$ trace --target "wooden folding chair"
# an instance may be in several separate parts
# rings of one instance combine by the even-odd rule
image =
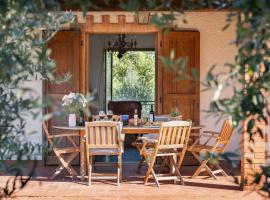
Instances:
[[[148,165],[148,169],[146,175],[144,179],[144,183],[146,184],[151,174],[154,179],[158,187],[160,187],[159,180],[172,180],[176,181],[178,178],[183,186],[184,184],[183,179],[180,173],[179,169],[182,163],[188,144],[190,134],[191,126],[191,122],[183,121],[172,121],[170,122],[166,122],[161,124],[159,139],[155,140],[146,139],[143,144],[142,150],[142,154],[144,157]],[[171,166],[171,170],[170,174],[155,174],[153,167],[157,157],[161,157],[165,158],[170,161]],[[154,143],[154,148],[147,148],[148,143]],[[178,161],[175,160],[179,157]]]
[[[96,179],[100,178],[102,179],[117,178],[117,184],[119,185],[122,179],[122,152],[120,138],[120,128],[119,123],[115,122],[105,121],[97,121],[93,122],[86,122],[86,151],[87,161],[88,175],[88,179],[89,187],[91,184],[91,178]],[[100,155],[110,155],[110,156],[114,155],[118,156],[117,173],[116,177],[107,176],[99,177],[92,177],[92,170],[93,164],[92,160],[93,156],[97,156]]]
[[[113,115],[110,120],[116,122],[120,122],[121,120],[121,119],[120,115]],[[93,115],[92,117],[92,121],[102,121],[99,115]],[[121,135],[122,152],[123,151],[124,153],[124,145],[125,135]],[[103,120],[108,121],[109,119],[107,115],[106,114]],[[95,163],[95,156],[93,156],[92,159],[92,161],[93,159],[92,164]]]
[[[70,175],[74,178],[78,175],[76,171],[74,170],[70,164],[73,159],[79,154],[80,150],[78,146],[77,146],[72,138],[73,137],[78,137],[80,136],[76,133],[68,133],[53,135],[50,134],[48,130],[47,126],[45,122],[43,122],[43,128],[48,140],[49,145],[53,145],[52,146],[53,151],[59,160],[60,161],[60,165],[56,168],[54,172],[51,176],[50,178],[53,179],[57,176],[65,169],[69,172]],[[69,140],[72,145],[73,146],[67,147],[57,147],[57,143],[58,145],[64,137],[65,139],[65,137]],[[66,159],[64,155],[67,155],[70,154]]]
[[[119,122],[121,119],[119,115],[113,115],[111,119],[112,121]],[[101,119],[99,115],[93,115],[92,120],[93,121],[100,121]],[[104,120],[108,120],[109,119],[107,115],[105,115]]]
[[[201,172],[206,171],[216,180],[218,180],[216,174],[220,173],[225,176],[228,176],[224,170],[218,164],[214,166],[218,169],[213,171],[212,171],[208,165],[207,164],[209,160],[210,159],[202,159],[199,154],[209,152],[210,154],[223,153],[229,143],[231,137],[233,132],[233,128],[231,123],[230,120],[225,120],[221,129],[220,133],[212,131],[204,131],[204,132],[200,134],[200,136],[188,149],[200,163],[201,164],[195,172],[192,177],[192,178],[196,178]],[[207,140],[202,144],[200,144],[201,139],[203,137]],[[214,139],[216,141],[212,144],[208,144]]]

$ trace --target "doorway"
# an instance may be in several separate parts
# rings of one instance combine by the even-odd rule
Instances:
[[[157,75],[156,71],[157,67],[156,50],[156,34],[125,34],[126,41],[136,38],[137,44],[136,48],[129,50],[120,58],[117,57],[117,51],[110,49],[108,43],[118,37],[118,34],[89,34],[89,52],[88,56],[89,64],[89,71],[88,77],[89,83],[89,91],[95,93],[96,103],[96,107],[91,109],[92,114],[98,114],[101,110],[106,112],[108,109],[108,101],[121,101],[125,100],[132,101],[139,101],[142,105],[142,113],[145,114],[149,112],[152,104],[155,108],[156,92],[156,85]],[[125,152],[123,156],[123,162],[138,162],[140,158],[138,151],[131,144],[135,139],[135,135],[128,135],[125,139]],[[112,161],[116,160],[113,158],[108,158]]]
[[[88,56],[89,64],[89,72],[88,76],[89,84],[89,92],[95,92],[97,104],[96,108],[92,109],[92,114],[97,114],[99,110],[107,111],[107,106],[108,100],[134,100],[141,101],[145,108],[149,107],[150,104],[155,104],[155,100],[156,90],[155,86],[156,74],[156,53],[155,49],[156,41],[156,34],[126,34],[126,39],[132,38],[136,38],[137,43],[137,47],[125,53],[123,58],[118,59],[115,52],[108,50],[108,42],[114,40],[117,36],[117,34],[91,34],[89,37],[89,52]],[[133,95],[128,97],[122,94],[124,90],[117,90],[125,84],[116,78],[116,73],[119,75],[118,78],[124,75],[118,73],[121,69],[131,76],[131,72],[137,73],[137,78],[140,79],[148,72],[151,74],[147,77],[152,80],[136,80],[138,81],[137,85],[145,84],[149,84],[148,87],[150,91],[145,91],[139,94],[137,87],[130,88]],[[144,59],[152,66],[142,66],[142,64],[138,62],[140,58]],[[127,85],[135,84],[134,81]],[[115,72],[115,76],[112,77],[114,71]],[[143,95],[143,93],[147,93],[147,95]]]

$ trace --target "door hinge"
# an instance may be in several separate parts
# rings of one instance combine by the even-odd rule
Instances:
[[[161,102],[162,104],[163,99],[161,96],[159,99],[160,104]]]
[[[83,41],[82,42],[81,40],[80,45],[83,46]]]

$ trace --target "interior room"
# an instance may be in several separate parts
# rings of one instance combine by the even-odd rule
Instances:
[[[89,34],[89,41],[89,92],[95,94],[95,106],[91,108],[92,115],[98,115],[100,110],[107,113],[109,109],[108,106],[109,102],[116,102],[120,101],[129,104],[133,101],[140,102],[142,108],[138,109],[139,115],[148,115],[150,109],[155,107],[156,79],[156,53],[155,49],[156,39],[156,34],[114,34]],[[137,150],[132,144],[135,140],[136,135],[126,135],[124,144],[125,146],[125,152],[123,156],[123,162],[137,162],[140,158]],[[133,119],[134,109],[130,109],[125,113],[119,113],[122,114],[129,114]],[[121,41],[123,44],[123,49],[119,48]]]

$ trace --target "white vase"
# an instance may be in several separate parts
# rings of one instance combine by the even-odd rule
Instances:
[[[69,114],[68,121],[69,127],[75,127],[76,125],[76,115],[74,114]]]

